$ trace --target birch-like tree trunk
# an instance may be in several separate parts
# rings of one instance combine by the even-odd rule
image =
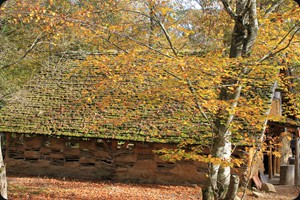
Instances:
[[[230,52],[229,57],[234,58],[242,56],[249,56],[257,36],[258,28],[256,5],[256,0],[243,0],[237,1],[235,10],[233,10],[227,0],[221,0],[224,6],[224,8],[234,21],[235,25],[232,34]],[[215,131],[215,137],[213,142],[212,155],[215,157],[225,161],[230,162],[232,147],[231,139],[232,135],[230,128],[232,122],[234,118],[234,113],[230,112],[226,113],[220,113],[220,117],[215,120],[215,127],[218,127]],[[230,185],[230,167],[223,167],[218,164],[211,164],[210,171],[210,182],[211,184],[206,194],[205,199],[225,199]],[[218,99],[229,101],[234,100],[231,106],[231,112],[235,109],[242,90],[242,86],[238,84],[234,95],[228,93],[227,88],[223,88]],[[234,84],[236,84],[234,80],[224,80],[224,83],[230,81]],[[243,73],[247,71],[247,69],[242,69]]]
[[[2,140],[2,134],[0,134],[0,182],[1,186],[0,190],[1,196],[0,198],[3,199],[7,199],[7,182],[6,173],[6,169],[3,158],[2,149],[2,143],[1,138]],[[0,2],[0,8],[5,1],[6,3],[6,0],[4,0]]]
[[[2,134],[0,134],[0,173],[1,189],[1,196],[2,198],[0,199],[7,199],[7,182],[6,173],[6,169],[3,158],[2,149],[2,143],[1,138],[2,140]]]

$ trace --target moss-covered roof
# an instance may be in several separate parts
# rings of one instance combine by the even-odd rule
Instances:
[[[198,128],[202,125],[194,114],[190,114],[195,111],[193,106],[188,106],[183,97],[181,102],[177,99],[172,98],[172,87],[177,88],[181,86],[172,85],[164,87],[171,87],[169,92],[160,93],[164,88],[161,82],[155,82],[155,77],[152,79],[150,75],[141,83],[136,80],[123,80],[122,84],[128,88],[129,81],[131,90],[122,91],[122,87],[116,88],[112,85],[109,85],[114,82],[97,67],[90,66],[76,67],[73,62],[67,62],[62,65],[58,66],[45,67],[20,91],[12,97],[4,108],[0,111],[0,132],[6,132],[71,136],[84,137],[111,138],[129,140],[157,142],[176,142],[182,137],[188,137],[207,127]]]
[[[206,139],[212,137],[211,128],[195,106],[194,97],[191,93],[187,84],[179,78],[165,71],[163,61],[157,60],[152,62],[143,60],[143,56],[129,59],[125,56],[105,55],[98,55],[76,60],[68,59],[60,63],[45,67],[21,90],[11,98],[7,104],[0,110],[0,132],[5,132],[70,136],[103,138],[155,142],[177,142],[184,138],[194,138],[198,142],[205,143]],[[262,82],[260,76],[263,77],[268,73],[271,78],[274,72],[262,72],[261,75],[255,74],[247,82],[241,99],[236,110],[235,123],[232,127],[233,137],[242,141],[246,133],[252,135],[261,131],[266,111],[270,102],[272,86],[269,80]],[[202,67],[206,62],[188,57],[186,62],[192,62],[196,65],[183,72],[178,67],[176,63],[169,61],[168,70],[182,77],[186,76],[191,77],[205,109],[212,113],[220,106],[230,106],[229,102],[213,100],[217,93],[210,94],[219,90],[215,86],[217,81],[213,72],[210,76],[210,71],[217,70],[218,66],[210,66],[206,69]],[[224,66],[229,66],[225,62]]]

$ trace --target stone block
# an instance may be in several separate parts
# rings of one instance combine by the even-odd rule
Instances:
[[[122,155],[116,158],[116,162],[134,162],[138,159],[137,158],[135,154],[131,155],[133,154],[124,154],[126,155]]]
[[[252,195],[253,196],[257,198],[263,198],[264,195],[262,193],[255,191],[257,192],[253,192]]]
[[[110,156],[108,152],[106,151],[98,150],[94,152],[94,156],[98,158],[109,158]]]
[[[80,166],[80,163],[78,162],[65,162],[64,165],[65,167],[72,168],[76,168]]]
[[[40,153],[45,154],[47,154],[51,153],[51,149],[46,147],[42,147],[40,150]]]
[[[262,191],[276,193],[276,191],[274,185],[269,183],[263,183],[261,189]]]
[[[35,148],[33,149],[40,148],[42,145],[43,141],[43,137],[38,136],[35,136],[31,137],[24,137],[24,145],[26,149],[31,149]]]
[[[56,153],[51,153],[50,156],[52,159],[64,159],[65,155],[64,157],[64,154]]]
[[[24,157],[27,158],[34,158],[38,159],[40,156],[40,155],[39,151],[25,151],[24,153]]]
[[[87,140],[79,141],[79,145],[80,149],[86,149],[95,150],[96,148],[96,141],[92,139],[91,140]]]
[[[154,154],[152,153],[139,153],[137,156],[137,160],[153,160],[154,158]]]
[[[95,162],[96,162],[94,158],[80,157],[79,162],[82,163],[88,163],[95,164]]]
[[[81,153],[80,149],[79,149],[73,148],[75,149],[68,149],[63,152],[67,155],[80,155],[80,151]]]
[[[280,167],[280,184],[283,185],[294,185],[294,167],[296,166],[292,165],[284,165]]]
[[[39,160],[37,164],[37,166],[42,167],[49,167],[50,161],[44,160]]]
[[[50,138],[50,146],[52,149],[59,150],[63,150],[65,146],[65,142],[64,139],[60,138]]]

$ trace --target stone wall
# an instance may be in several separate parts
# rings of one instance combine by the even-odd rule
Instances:
[[[176,184],[193,183],[204,183],[206,176],[205,177],[206,168],[205,164],[192,161],[181,161],[174,163],[163,161],[158,155],[153,153],[153,150],[157,150],[165,147],[172,148],[175,146],[169,144],[151,143],[133,142],[104,139],[92,139],[68,137],[54,137],[42,135],[10,134],[5,134],[6,138],[6,147],[5,158],[7,165],[8,174],[16,174],[40,176],[65,177],[84,179],[93,179],[123,181],[131,181],[149,183],[172,183]]]

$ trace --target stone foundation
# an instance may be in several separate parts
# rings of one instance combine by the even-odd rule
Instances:
[[[173,148],[176,146],[168,144],[152,143],[132,142],[107,139],[92,139],[68,137],[53,137],[42,135],[10,134],[5,134],[7,142],[5,156],[8,174],[61,177],[84,179],[92,179],[122,181],[130,181],[148,183],[170,183],[174,184],[197,183],[204,183],[206,179],[206,166],[202,163],[191,161],[181,161],[174,163],[164,161],[156,154],[152,151],[164,148]]]

